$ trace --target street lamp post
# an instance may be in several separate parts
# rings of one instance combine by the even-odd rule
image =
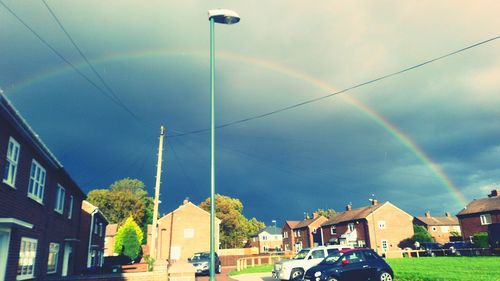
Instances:
[[[239,15],[233,11],[225,9],[216,9],[212,10],[208,10],[208,14],[210,23],[210,70],[211,78],[210,76],[211,92],[211,132],[211,179],[210,202],[210,277],[209,281],[215,281],[215,237],[214,233],[215,229],[215,160],[214,155],[215,133],[215,89],[214,84],[215,84],[214,39],[214,27],[215,23],[228,24],[234,24],[240,21]]]

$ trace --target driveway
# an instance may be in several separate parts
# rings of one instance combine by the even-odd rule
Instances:
[[[264,273],[248,274],[231,277],[228,276],[228,273],[234,269],[234,267],[223,267],[221,273],[216,275],[216,280],[219,281],[273,281],[277,280],[271,277],[271,273]],[[209,276],[197,276],[195,281],[207,281],[209,280]]]

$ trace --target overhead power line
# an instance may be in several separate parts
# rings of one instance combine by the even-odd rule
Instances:
[[[30,26],[23,20],[11,9],[2,1],[0,0],[0,4],[13,16],[24,26],[42,43],[47,47],[57,56],[67,64],[77,73],[95,88],[102,94],[109,99],[114,103],[126,111],[137,121],[141,121],[131,110],[117,100],[116,100],[105,91],[98,85],[94,82],[86,75],[82,72],[59,52],[39,34]]]
[[[473,44],[449,53],[428,60],[401,70],[384,75],[343,89],[323,96],[307,100],[299,103],[284,107],[265,113],[237,120],[216,126],[216,128],[222,128],[246,122],[270,116],[282,112],[290,110],[312,103],[338,95],[367,85],[416,69],[451,56],[493,41],[499,39],[500,35],[492,38]],[[209,128],[203,129],[195,130],[168,136],[166,137],[177,137],[209,131]]]

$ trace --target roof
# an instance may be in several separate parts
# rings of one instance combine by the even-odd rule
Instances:
[[[387,204],[389,202],[384,202],[386,203],[380,203],[375,205],[371,205],[339,213],[335,214],[334,216],[324,223],[321,225],[324,226],[331,225],[340,223],[350,221],[361,219],[364,219],[376,210]]]
[[[106,222],[110,222],[109,221],[107,218],[98,207],[92,204],[88,201],[87,200],[83,200],[82,203],[82,210],[86,211],[87,213],[91,214],[95,212],[101,215],[101,216]]]
[[[292,230],[293,229],[297,227],[295,226],[300,223],[300,221],[286,221],[285,224],[288,224]]]
[[[204,210],[198,206],[189,201],[187,201],[178,207],[178,208],[171,212],[158,219],[159,222],[167,219],[167,218],[172,216],[172,213],[181,211],[182,209],[187,208],[193,208],[199,211],[200,214],[205,214],[210,217],[210,213]],[[219,218],[215,217],[215,222],[219,224],[221,223],[221,220]]]
[[[30,142],[34,149],[42,155],[53,167],[62,172],[65,177],[71,182],[84,197],[86,197],[85,194],[71,177],[66,171],[63,166],[60,162],[55,156],[48,148],[38,135],[30,126],[27,122],[21,115],[19,112],[5,95],[0,88],[0,109],[6,114],[5,116],[12,125],[19,129],[19,133],[26,139],[26,141]]]
[[[261,230],[257,233],[257,235],[261,233],[266,232],[272,235],[281,235],[282,231],[282,229],[275,226],[269,226]]]
[[[326,218],[322,216],[317,216],[316,218],[312,218],[306,219],[302,221],[301,221],[294,227],[291,228],[296,229],[307,227],[313,223],[319,220],[325,220]]]
[[[464,209],[457,214],[457,216],[459,216],[471,214],[481,213],[493,211],[500,211],[500,196],[495,197],[479,199],[474,200],[467,205]]]
[[[428,217],[424,216],[415,217],[425,224],[429,226],[459,225],[458,218],[455,216],[446,216],[436,217],[432,216]]]
[[[116,233],[118,228],[118,224],[108,224],[106,227],[106,233],[105,231],[106,236],[115,236]]]

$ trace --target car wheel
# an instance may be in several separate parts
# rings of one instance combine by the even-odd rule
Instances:
[[[222,267],[220,263],[217,268],[216,273],[220,274],[222,270]]]
[[[333,277],[331,277],[327,280],[330,281],[337,281],[339,280]]]
[[[298,280],[302,280],[302,279],[304,272],[302,269],[293,269],[291,273],[291,275],[290,280],[294,280],[292,281]]]
[[[383,271],[382,271],[379,276],[379,280],[382,281],[392,281],[393,279],[390,273]]]
[[[431,252],[430,255],[431,257],[435,257],[437,255],[433,252]]]

